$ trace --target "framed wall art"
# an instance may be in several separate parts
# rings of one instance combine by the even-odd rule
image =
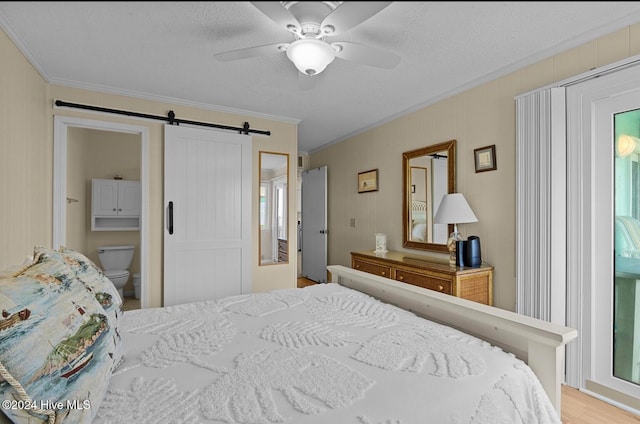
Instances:
[[[475,173],[489,171],[497,169],[496,160],[496,156],[495,145],[488,146],[475,149],[474,148],[475,167]]]
[[[378,169],[362,172],[358,174],[358,192],[360,193],[376,191],[378,190]]]

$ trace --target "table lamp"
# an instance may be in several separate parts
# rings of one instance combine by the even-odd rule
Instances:
[[[456,266],[456,241],[463,240],[457,229],[457,224],[462,223],[478,222],[477,218],[464,197],[462,193],[451,193],[443,196],[440,204],[434,218],[434,223],[443,224],[454,224],[454,230],[450,235],[447,244],[450,253],[449,264],[454,267]]]

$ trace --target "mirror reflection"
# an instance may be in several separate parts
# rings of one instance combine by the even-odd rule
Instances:
[[[455,192],[455,140],[446,142],[403,153],[403,175],[404,191],[403,214],[403,246],[411,248],[448,252],[446,244],[451,230],[450,225],[444,224],[434,224],[433,219],[443,195]]]
[[[282,153],[264,152],[260,151],[259,156],[260,182],[259,199],[259,264],[264,265],[288,263],[288,230],[287,225],[288,215],[287,211],[288,199],[288,193],[289,155]]]

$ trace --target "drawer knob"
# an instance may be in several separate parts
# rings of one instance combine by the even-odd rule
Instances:
[[[386,274],[383,270],[381,273],[382,276],[385,276]]]
[[[400,275],[398,279],[401,281],[405,280],[404,279],[404,276],[401,275],[401,277]]]
[[[439,291],[443,291],[444,287],[443,285],[438,285],[438,289]]]
[[[356,265],[356,269],[359,269],[360,267],[360,265]]]

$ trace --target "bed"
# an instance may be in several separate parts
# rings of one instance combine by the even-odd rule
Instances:
[[[83,307],[103,317],[104,329],[93,344],[102,343],[102,349],[93,349],[94,359],[68,382],[79,387],[51,393],[30,385],[34,379],[33,370],[15,384],[7,378],[15,364],[7,354],[6,335],[0,332],[0,374],[6,380],[0,384],[4,411],[16,422],[41,422],[90,423],[297,423],[409,424],[425,422],[444,423],[559,423],[559,382],[564,345],[576,336],[575,330],[504,314],[495,308],[409,286],[341,266],[328,267],[334,282],[297,289],[285,289],[158,308],[118,312],[121,303],[97,269],[75,252],[65,251],[72,259],[41,248],[38,261],[53,266],[54,288],[69,286],[65,299],[77,288]],[[42,273],[43,269],[31,266],[0,284],[0,291],[16,300],[14,290],[21,284],[37,284],[28,277]],[[90,294],[109,293],[114,301],[101,312],[82,292],[80,284],[91,286]],[[435,315],[462,328],[447,326],[421,316]],[[78,278],[58,263],[73,263]],[[36,411],[30,406],[51,406],[50,399],[54,407]],[[38,315],[36,303],[28,306]],[[478,338],[474,333],[493,336]],[[36,383],[44,378],[37,374]]]

